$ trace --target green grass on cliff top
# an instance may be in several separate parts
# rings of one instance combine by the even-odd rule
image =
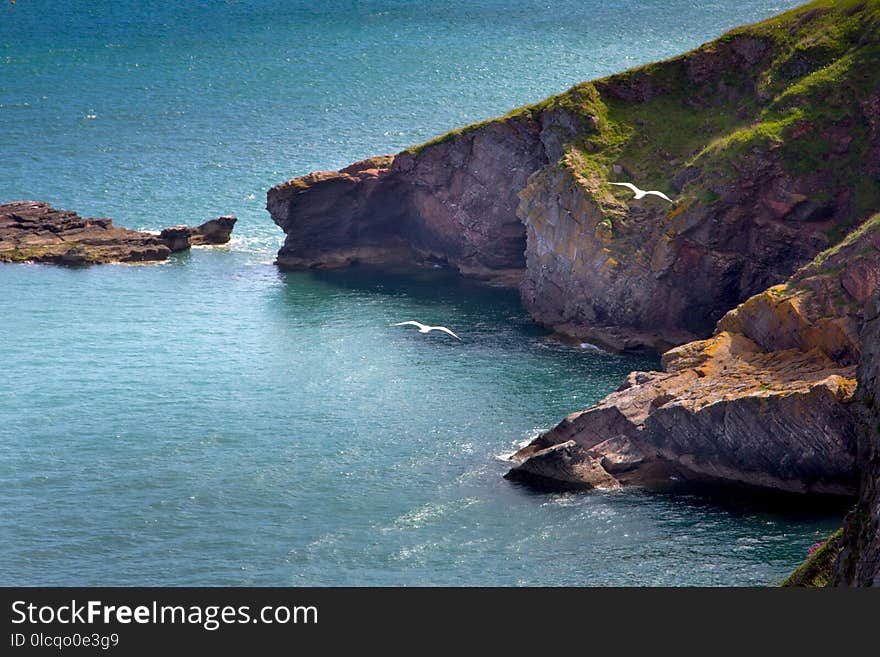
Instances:
[[[584,135],[570,147],[585,154],[577,160],[589,167],[580,174],[608,178],[612,164],[617,164],[648,186],[667,189],[675,175],[690,165],[715,174],[717,182],[701,180],[692,192],[698,197],[701,186],[716,194],[751,154],[778,151],[785,167],[793,176],[820,171],[830,174],[832,188],[851,189],[854,196],[854,213],[862,216],[880,205],[880,186],[865,176],[860,166],[865,160],[869,134],[858,100],[878,91],[880,64],[880,1],[866,2],[816,2],[759,24],[737,29],[685,56],[631,70],[591,84],[600,90],[599,97],[581,107],[582,112],[603,117],[595,134]],[[736,48],[750,47],[767,49],[753,66],[746,66],[732,54]],[[618,90],[638,86],[651,88],[651,97],[644,101],[624,99]],[[709,69],[716,61],[718,69],[696,84],[689,71],[702,65]],[[573,88],[568,94],[586,98],[590,95]],[[849,140],[845,149],[839,146],[841,140]]]
[[[855,253],[851,254],[850,258],[857,258],[866,253],[871,253],[874,247],[869,244],[869,238],[872,234],[880,236],[880,213],[878,213],[863,222],[834,245],[818,254],[813,261],[803,268],[802,272],[820,272],[827,268],[826,264],[833,260],[835,256],[847,247],[860,241],[866,244],[865,249],[860,249]]]
[[[493,123],[516,117],[534,118],[547,109],[560,108],[583,117],[586,129],[569,142],[563,164],[581,177],[597,180],[607,195],[612,189],[600,184],[612,177],[615,164],[645,187],[669,190],[676,175],[691,166],[706,174],[684,188],[681,200],[712,204],[752,156],[775,152],[792,177],[820,173],[826,188],[815,191],[818,200],[827,200],[840,191],[851,194],[849,222],[858,221],[880,206],[880,184],[863,173],[870,132],[860,101],[880,91],[880,0],[820,0],[757,24],[740,27],[687,54],[574,87],[560,95],[513,111],[503,117],[467,126],[410,149],[415,153]],[[746,64],[737,52],[752,50],[752,64]],[[838,226],[831,240],[842,238],[848,226]],[[692,74],[702,68],[703,76]]]
[[[448,142],[457,137],[466,135],[491,124],[498,124],[503,123],[513,118],[521,117],[531,119],[536,117],[536,105],[526,105],[514,109],[504,115],[497,117],[466,125],[456,129],[451,130],[420,144],[412,146],[404,150],[404,153],[417,154],[430,147]]]

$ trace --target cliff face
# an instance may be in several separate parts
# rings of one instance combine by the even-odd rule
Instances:
[[[839,585],[860,586],[880,586],[880,304],[875,300],[866,310],[867,318],[862,336],[863,352],[859,372],[858,410],[860,422],[860,433],[858,455],[858,466],[862,474],[859,502],[846,521],[841,542],[843,547],[832,572],[832,582]]]
[[[268,208],[275,222],[284,229],[288,237],[276,260],[280,266],[295,268],[331,267],[360,262],[387,264],[434,262],[450,264],[465,274],[512,286],[518,285],[525,265],[525,229],[516,214],[518,190],[524,187],[529,176],[545,165],[554,154],[543,141],[547,127],[527,113],[457,134],[421,150],[365,160],[337,172],[317,172],[272,188],[268,195]]]
[[[471,275],[521,287],[524,302],[536,321],[558,331],[620,349],[648,346],[662,349],[710,334],[716,321],[731,307],[770,286],[780,283],[880,207],[880,82],[875,72],[880,64],[880,2],[816,2],[767,22],[741,28],[684,56],[574,87],[567,92],[497,119],[465,128],[399,154],[360,162],[338,172],[317,172],[277,186],[268,193],[268,210],[288,235],[277,262],[284,267],[328,267],[363,261],[378,263],[442,262]],[[674,196],[674,207],[653,196],[636,202],[628,191],[607,184],[621,179]]]

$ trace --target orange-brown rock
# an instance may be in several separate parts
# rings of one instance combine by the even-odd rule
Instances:
[[[230,240],[232,231],[237,220],[236,216],[223,216],[209,220],[191,229],[191,244],[194,246],[226,244]]]

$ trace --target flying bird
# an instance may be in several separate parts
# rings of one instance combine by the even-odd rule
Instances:
[[[673,203],[672,199],[671,199],[660,191],[652,190],[648,191],[642,190],[632,183],[624,182],[612,182],[609,184],[626,187],[632,191],[635,195],[635,199],[639,200],[643,198],[647,195],[655,195],[671,203]]]
[[[429,326],[416,321],[405,321],[399,323],[391,324],[394,326],[412,325],[418,327],[420,333],[424,333],[425,334],[435,330],[445,332],[459,340],[462,339],[449,329],[443,326]]]

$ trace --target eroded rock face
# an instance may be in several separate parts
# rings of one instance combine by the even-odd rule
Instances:
[[[874,349],[873,342],[859,335],[864,313],[863,299],[880,295],[877,282],[880,271],[880,215],[871,220],[838,247],[821,255],[787,281],[747,300],[720,320],[714,337],[676,347],[663,355],[663,372],[633,372],[622,387],[595,406],[574,414],[516,454],[518,478],[536,470],[527,463],[553,446],[573,442],[582,449],[556,468],[561,487],[571,487],[581,461],[591,466],[596,463],[623,485],[665,485],[670,479],[744,485],[796,493],[855,494],[858,486],[857,443],[856,365],[864,349]],[[535,483],[547,488],[549,473],[544,467]]]
[[[736,484],[802,493],[854,494],[856,485],[855,456],[856,431],[849,408],[855,389],[854,368],[842,367],[817,350],[804,352],[794,350],[768,353],[744,336],[722,333],[708,340],[690,343],[667,354],[665,372],[633,373],[624,387],[593,407],[572,415],[516,455],[519,472],[530,471],[528,463],[538,451],[563,441],[574,441],[610,475],[623,485],[666,485],[672,480]],[[565,487],[577,474],[571,471],[559,478]],[[546,473],[538,483],[548,486]]]
[[[172,252],[189,249],[191,247],[192,235],[192,228],[186,225],[176,225],[162,230],[160,234],[160,240],[166,244]]]
[[[530,458],[508,472],[505,477],[511,480],[524,480],[533,484],[546,481],[549,487],[556,489],[568,487],[581,490],[594,488],[607,489],[619,488],[619,483],[611,476],[575,441],[571,440],[536,452]]]
[[[268,212],[288,236],[276,260],[281,267],[308,268],[343,266],[355,262],[390,264],[437,262],[449,264],[464,274],[516,287],[524,270],[525,230],[516,213],[518,192],[531,174],[549,162],[548,149],[558,148],[540,122],[526,116],[509,120],[492,122],[480,128],[458,134],[418,151],[369,159],[337,172],[315,172],[272,188],[268,194]],[[552,127],[554,133],[565,129],[563,120]]]
[[[785,172],[766,154],[763,161],[743,170],[721,198],[708,205],[694,203],[673,208],[660,199],[603,198],[602,181],[580,176],[565,168],[549,168],[532,177],[520,194],[519,212],[527,228],[526,271],[522,285],[523,302],[536,321],[561,333],[585,339],[616,350],[644,347],[660,351],[710,333],[716,321],[734,305],[769,286],[779,283],[829,245],[823,232],[828,222],[803,222],[793,216],[803,207],[794,202],[767,210],[763,201],[778,196],[797,196],[794,191],[771,193],[772,187],[791,187]]]
[[[194,243],[205,243],[198,240],[228,240],[235,219],[226,217],[210,221],[195,229],[182,225],[166,228],[158,235],[114,226],[111,219],[84,218],[73,212],[55,209],[47,203],[31,201],[0,204],[0,262],[41,262],[72,266],[114,262],[151,262],[165,260],[172,252],[187,249]]]
[[[574,414],[520,453],[513,477],[591,486],[600,469],[621,484],[658,483],[673,477],[802,492],[852,494],[856,487],[853,399],[864,300],[875,295],[878,279],[876,225],[828,250],[880,208],[876,176],[880,142],[878,126],[880,11],[876,3],[816,3],[735,31],[682,56],[576,86],[555,97],[396,155],[363,161],[337,172],[316,172],[270,189],[267,208],[288,236],[277,263],[286,267],[342,266],[358,260],[377,263],[446,262],[466,274],[519,285],[525,306],[537,322],[565,335],[619,349],[667,349],[663,372],[633,374],[625,387],[596,406]],[[651,196],[640,200],[610,182],[628,181],[672,195],[673,205]]]
[[[767,162],[746,171],[714,206],[688,206],[672,209],[656,197],[637,204],[621,198],[597,202],[602,182],[573,174],[570,168],[553,164],[564,152],[563,142],[582,128],[582,118],[557,107],[481,127],[414,152],[364,160],[338,172],[315,172],[275,187],[269,192],[267,209],[288,236],[276,262],[284,268],[340,267],[359,262],[386,264],[437,262],[450,264],[466,275],[520,287],[525,306],[536,321],[560,333],[619,350],[646,348],[662,350],[710,333],[715,322],[734,304],[785,278],[828,245],[823,232],[836,219],[826,213],[822,222],[801,222],[805,196],[786,188],[784,170]]]

